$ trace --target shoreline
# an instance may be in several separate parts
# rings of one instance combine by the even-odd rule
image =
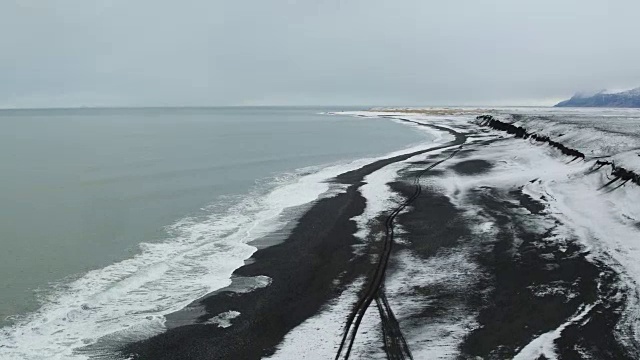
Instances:
[[[375,161],[337,176],[332,183],[347,186],[345,191],[317,201],[302,217],[284,242],[257,250],[250,262],[233,273],[239,280],[268,275],[272,283],[243,294],[223,289],[199,301],[205,311],[198,321],[202,323],[233,311],[228,327],[201,324],[176,327],[150,339],[127,345],[122,353],[136,359],[226,359],[293,358],[291,354],[277,357],[280,346],[305,346],[300,334],[293,343],[285,341],[297,327],[332,309],[352,308],[352,318],[359,311],[353,296],[348,303],[335,303],[349,293],[366,302],[373,299],[365,284],[381,276],[374,271],[382,253],[389,253],[382,300],[371,306],[366,318],[364,332],[352,333],[351,338],[358,337],[353,352],[366,357],[387,357],[444,358],[468,357],[497,358],[582,358],[584,354],[604,359],[633,359],[638,343],[626,317],[638,296],[608,255],[587,247],[581,237],[569,231],[570,226],[552,213],[550,199],[532,195],[539,181],[534,167],[514,178],[512,166],[528,161],[541,162],[541,168],[569,172],[574,164],[559,161],[545,149],[527,147],[499,134],[458,123],[446,128],[398,115],[377,115],[443,130],[455,135],[455,140],[448,143]],[[366,176],[399,161],[405,165],[387,186],[402,199],[410,199],[415,190],[412,184],[417,174],[425,173],[423,180],[417,180],[424,190],[409,207],[398,210],[396,221],[399,232],[390,249],[381,238],[385,231],[385,212],[368,223],[367,242],[353,235],[360,230],[353,219],[362,214],[368,202],[359,191]],[[325,335],[319,327],[310,341],[336,342],[332,350],[325,345],[323,355],[302,349],[292,351],[313,358],[333,357],[339,352],[340,338],[320,339]],[[442,160],[454,145],[469,142],[454,160],[430,171],[429,166]],[[343,313],[343,340],[348,337],[348,313]],[[366,248],[358,254],[354,250],[354,245]]]
[[[503,113],[479,116],[475,113],[423,112],[417,111],[340,112],[355,117],[387,119],[429,133],[430,140],[378,157],[318,167],[318,171],[308,171],[264,197],[252,197],[248,202],[264,201],[269,206],[257,207],[254,216],[232,230],[242,241],[215,244],[228,253],[236,243],[251,249],[231,267],[221,268],[224,259],[216,251],[200,268],[226,280],[219,284],[198,272],[174,271],[177,277],[160,277],[185,283],[199,281],[208,286],[193,297],[181,290],[185,300],[177,307],[161,310],[171,288],[156,288],[158,297],[138,304],[164,312],[122,311],[125,325],[94,343],[83,335],[91,325],[107,333],[109,320],[90,323],[89,315],[117,307],[119,297],[87,299],[70,312],[59,313],[64,324],[52,323],[48,340],[72,356],[105,359],[217,359],[382,358],[401,359],[461,358],[568,359],[632,359],[640,357],[640,269],[637,239],[640,228],[639,189],[633,183],[632,173],[618,164],[634,164],[640,135],[633,127],[610,138],[597,127],[585,127],[571,116],[543,117],[536,110],[530,115]],[[175,259],[178,264],[195,264],[188,255]],[[80,346],[55,342],[66,336]],[[215,223],[233,225],[226,216]],[[196,239],[205,244],[212,240],[205,235]],[[592,115],[585,115],[585,125],[595,121]],[[129,327],[138,316],[146,320]],[[612,140],[625,138],[626,142],[606,144]],[[0,345],[9,355],[14,347]],[[68,331],[78,330],[76,337],[67,336]],[[33,349],[31,358],[43,352]],[[603,161],[603,153],[613,157]]]
[[[451,142],[375,161],[357,169],[345,172],[335,178],[334,183],[348,186],[346,191],[329,198],[320,199],[303,215],[285,241],[256,251],[251,261],[234,272],[233,277],[249,278],[257,276],[268,276],[271,280],[270,285],[247,293],[239,293],[226,289],[219,290],[198,301],[204,312],[195,324],[179,326],[146,340],[128,345],[123,349],[123,354],[138,359],[172,359],[178,356],[187,359],[223,359],[228,358],[257,359],[271,354],[289,331],[317,313],[323,305],[340,294],[345,288],[359,277],[371,273],[366,257],[353,257],[352,246],[360,242],[354,235],[357,229],[353,218],[364,212],[365,200],[358,191],[365,176],[387,165],[408,159],[414,156],[451,147],[464,142],[464,136],[447,128],[432,126],[456,134],[456,139]],[[229,311],[236,311],[241,314],[231,320],[232,326],[225,328],[201,324],[214,317]],[[296,307],[292,302],[304,304]],[[168,317],[181,317],[177,314]],[[340,284],[335,285],[336,278]]]

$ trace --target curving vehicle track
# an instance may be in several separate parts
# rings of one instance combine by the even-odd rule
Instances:
[[[411,352],[401,331],[397,320],[387,300],[384,288],[384,280],[394,240],[394,230],[393,223],[398,214],[417,199],[422,192],[421,177],[430,170],[455,156],[461,150],[462,144],[457,149],[451,152],[447,157],[432,164],[418,173],[415,177],[413,182],[415,189],[414,193],[387,216],[385,223],[385,237],[383,249],[373,275],[363,295],[348,318],[340,345],[335,358],[336,360],[349,358],[359,327],[369,306],[375,300],[381,318],[384,347],[388,359],[413,359]],[[439,130],[445,130],[454,134],[456,138],[452,146],[466,142],[464,136],[449,129],[438,127]],[[409,120],[396,118],[397,120],[408,121],[421,125],[425,124]]]

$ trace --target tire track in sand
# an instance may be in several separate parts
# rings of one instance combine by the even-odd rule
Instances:
[[[454,134],[456,138],[451,145],[461,145],[447,157],[432,164],[418,173],[414,178],[415,191],[410,197],[392,211],[385,221],[385,237],[384,246],[373,277],[368,285],[364,294],[359,300],[350,316],[348,317],[343,336],[335,360],[348,359],[350,355],[359,327],[367,310],[374,299],[381,317],[384,346],[388,359],[413,359],[411,352],[401,331],[397,320],[387,300],[384,288],[384,280],[394,240],[394,230],[393,223],[398,214],[417,199],[423,190],[420,183],[421,177],[430,170],[455,156],[462,149],[462,145],[466,140],[465,136],[450,129],[439,127],[435,127],[440,130],[444,130]],[[429,125],[406,119],[395,119],[414,123],[425,126]]]

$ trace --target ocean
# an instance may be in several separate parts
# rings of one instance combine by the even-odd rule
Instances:
[[[303,206],[330,190],[325,180],[349,168],[351,162],[372,158],[429,140],[427,133],[385,119],[327,115],[323,112],[348,109],[253,107],[241,108],[44,109],[0,111],[0,273],[0,338],[11,339],[11,346],[0,339],[0,347],[10,347],[28,355],[31,348],[35,357],[70,358],[72,350],[102,340],[135,339],[163,329],[163,314],[175,311],[213,290],[228,285],[230,276],[256,249],[247,243],[283,225],[282,210]]]

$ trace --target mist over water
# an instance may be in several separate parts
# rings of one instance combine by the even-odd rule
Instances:
[[[423,140],[424,135],[408,127],[385,120],[320,115],[319,112],[337,109],[287,108],[209,108],[151,109],[11,110],[0,111],[0,198],[0,234],[3,250],[0,255],[0,325],[10,325],[12,316],[36,310],[40,305],[37,297],[45,297],[53,284],[64,284],[92,269],[98,269],[140,253],[139,244],[165,241],[175,235],[168,226],[187,218],[191,220],[223,212],[250,192],[260,194],[286,180],[295,169],[383,154]]]

